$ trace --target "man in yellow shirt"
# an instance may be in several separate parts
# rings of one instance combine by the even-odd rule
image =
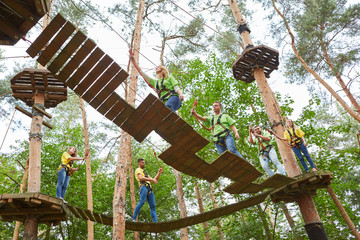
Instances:
[[[142,207],[145,203],[146,199],[147,200],[150,208],[150,214],[153,221],[154,222],[158,222],[156,212],[155,197],[151,187],[150,183],[154,183],[157,184],[160,176],[162,172],[162,168],[160,168],[157,174],[154,178],[149,177],[147,173],[144,172],[145,164],[145,160],[141,158],[137,160],[138,166],[138,167],[135,172],[135,177],[139,184],[140,190],[139,189],[140,194],[140,198],[139,202],[134,211],[133,218],[132,216],[132,221],[136,221],[136,219]]]

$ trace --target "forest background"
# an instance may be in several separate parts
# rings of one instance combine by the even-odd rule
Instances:
[[[315,77],[301,65],[293,50],[286,23],[292,28],[296,45],[302,58],[356,111],[357,107],[348,96],[346,89],[354,96],[355,102],[359,103],[359,42],[360,4],[353,1],[308,0],[304,1],[279,1],[275,3],[284,14],[286,22],[277,14],[271,1],[258,1],[238,2],[252,32],[251,36],[255,44],[265,44],[280,51],[280,69],[273,72],[268,80],[280,104],[283,115],[292,118],[305,132],[311,155],[319,169],[330,170],[333,174],[332,186],[354,223],[359,229],[360,219],[360,167],[360,152],[355,135],[360,131],[359,121],[338,102],[328,89],[323,88]],[[140,66],[151,75],[155,66],[162,61],[180,82],[186,98],[178,114],[204,136],[210,139],[210,134],[199,126],[189,112],[196,97],[200,100],[197,111],[203,115],[210,115],[212,101],[219,100],[224,104],[224,111],[234,118],[241,137],[237,144],[239,151],[248,161],[262,171],[257,155],[258,149],[247,142],[249,123],[268,126],[268,121],[261,98],[255,83],[247,84],[234,79],[231,70],[232,63],[242,51],[239,45],[241,41],[227,1],[189,1],[176,3],[199,20],[194,19],[169,0],[146,1],[143,19]],[[186,236],[191,239],[246,239],[306,239],[304,224],[296,204],[286,204],[295,224],[290,226],[280,206],[267,199],[265,203],[207,223],[188,227],[186,232],[180,230],[161,234],[140,233],[139,239],[182,239]],[[128,62],[128,50],[134,28],[139,1],[129,1],[125,3],[75,0],[54,1],[52,16],[59,12],[91,37],[107,53],[126,70]],[[250,197],[246,195],[230,195],[222,192],[227,179],[221,179],[213,184],[181,174],[179,179],[170,166],[166,166],[158,185],[154,186],[158,217],[162,222],[178,218],[183,214],[192,215],[198,213],[201,198],[205,211]],[[89,123],[94,210],[111,215],[118,152],[124,141],[121,129],[97,113],[90,106],[86,106]],[[76,146],[83,155],[84,138],[79,98],[69,90],[67,101],[48,111],[53,115],[51,122],[53,130],[43,129],[41,193],[55,196],[56,172],[62,152],[69,146]],[[17,114],[11,124],[11,130],[0,154],[0,194],[18,191],[28,153],[28,138],[30,120]],[[1,47],[1,72],[0,99],[1,137],[5,137],[5,132],[16,105],[27,107],[7,93],[11,91],[9,79],[25,67],[36,67],[35,61],[28,58],[8,58],[12,56],[24,56],[28,43],[21,42],[13,47]],[[319,190],[314,199],[329,239],[351,239],[350,232],[337,209],[325,190]],[[143,143],[131,142],[132,167],[136,167],[136,159],[143,156],[147,161],[147,171],[154,176],[158,166],[153,154],[153,148],[159,153],[168,147],[156,134],[152,134]],[[73,217],[55,227],[40,226],[43,239],[86,239],[87,223]],[[71,204],[86,208],[86,183],[85,169],[72,176],[66,198]],[[112,227],[95,224],[95,239],[111,239]],[[11,238],[15,223],[0,222],[0,235],[5,239]],[[139,79],[135,105],[139,104],[151,90]],[[209,162],[218,157],[214,147],[210,144],[198,154]],[[137,188],[131,193],[129,180],[126,209],[129,220],[132,213],[131,195],[138,200]],[[186,209],[179,209],[178,182],[181,182]],[[144,205],[138,221],[151,221],[148,206]],[[40,23],[26,37],[34,40],[41,30]],[[344,79],[345,87],[338,82],[339,75]],[[121,85],[117,91],[124,97],[124,89]],[[132,232],[126,232],[126,237],[130,239],[134,237]],[[290,86],[289,94],[285,94],[284,86]]]

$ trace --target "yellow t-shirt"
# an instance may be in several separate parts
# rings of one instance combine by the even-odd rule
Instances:
[[[284,138],[286,138],[291,144],[291,138],[287,130],[289,130],[292,136],[294,132],[292,128],[291,129],[287,129],[284,133]],[[306,134],[299,128],[295,128],[295,133],[296,137],[299,137],[300,138],[304,136]]]
[[[62,155],[61,159],[61,163],[64,165],[65,165],[69,168],[70,168],[70,164],[69,164],[71,156],[70,155],[68,152],[64,152]],[[62,168],[61,164],[58,169],[58,171]]]
[[[142,177],[146,177],[144,173],[143,169],[139,168],[137,168],[135,172],[135,177],[138,182],[139,186],[141,186],[140,179],[139,181],[138,174],[141,174]],[[149,181],[145,181],[149,184],[150,186],[150,182]]]

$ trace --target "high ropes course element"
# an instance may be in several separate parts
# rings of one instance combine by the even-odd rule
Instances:
[[[38,81],[43,81],[43,87],[50,91],[57,86],[49,86],[48,76],[51,72],[53,78],[70,88],[100,113],[132,136],[137,141],[142,142],[153,130],[171,145],[171,146],[159,155],[164,162],[177,170],[189,175],[212,182],[223,176],[234,181],[223,190],[231,194],[246,193],[257,193],[266,189],[271,189],[240,202],[197,215],[168,222],[158,223],[144,223],[126,222],[126,228],[130,230],[161,232],[180,228],[223,216],[260,203],[272,192],[276,193],[274,200],[279,201],[293,201],[295,196],[304,192],[316,195],[316,190],[330,184],[331,173],[322,171],[301,175],[299,179],[277,174],[259,183],[252,183],[263,174],[241,157],[226,151],[210,164],[195,154],[210,142],[196,132],[192,127],[180,117],[165,106],[158,98],[151,94],[146,97],[136,109],[114,91],[128,77],[128,73],[124,70],[106,54],[90,39],[80,31],[71,23],[58,14],[27,49],[27,53],[34,59],[38,55],[37,61],[43,66],[47,66],[48,71],[42,72],[39,77],[30,70],[24,71],[25,82],[16,82],[20,77],[15,76],[13,94],[18,90],[25,90],[20,94],[27,95],[23,100],[31,105],[30,99],[29,84],[33,86]],[[93,212],[68,205],[63,205],[55,198],[38,193],[0,195],[0,214],[4,221],[20,220],[26,214],[40,215],[40,221],[54,224],[65,219],[70,212],[77,217],[105,224],[112,225],[112,218]],[[276,53],[271,53],[267,48],[261,47],[247,50],[244,61],[248,64],[255,64],[252,59],[276,58]],[[55,104],[65,99],[64,91],[58,91],[56,95],[58,99]],[[268,70],[274,69],[276,62]],[[63,85],[58,88],[63,89]]]
[[[147,223],[126,221],[125,228],[128,230],[146,232],[167,232],[207,221],[221,217],[258,204],[264,201],[269,194],[274,202],[283,201],[287,202],[294,201],[295,194],[302,194],[306,191],[316,194],[316,190],[320,188],[325,188],[330,183],[331,175],[329,171],[318,171],[304,174],[294,179],[292,183],[281,186],[275,184],[274,186],[280,186],[274,189],[268,190],[247,199],[202,213],[192,216],[164,222],[153,223]],[[68,204],[64,204],[62,200],[39,193],[23,193],[21,194],[4,194],[0,196],[0,215],[3,221],[23,221],[26,214],[34,214],[39,215],[40,221],[42,223],[57,225],[61,221],[65,221],[71,212],[77,218],[91,221],[111,226],[113,225],[113,217],[77,207]],[[257,192],[256,190],[250,192]]]

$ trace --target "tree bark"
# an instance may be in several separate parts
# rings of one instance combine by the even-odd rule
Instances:
[[[214,191],[215,191],[215,187],[214,183],[211,183],[210,186],[210,195],[211,199],[214,209],[218,208],[218,206]],[[216,219],[217,223],[217,227],[219,235],[220,235],[220,239],[225,240],[225,238],[224,234],[222,230],[222,224],[220,219],[218,219],[220,218]]]
[[[173,168],[173,170],[176,180],[176,191],[179,204],[180,213],[180,217],[183,218],[187,217],[187,212],[184,197],[182,181],[182,176],[181,178],[180,172]],[[187,240],[188,238],[188,232],[187,228],[182,228],[180,234],[180,239],[183,240]]]
[[[282,125],[284,119],[281,115],[280,108],[277,102],[274,98],[273,93],[267,82],[263,69],[259,68],[254,68],[254,76],[261,95],[270,123],[273,127],[274,132],[278,135],[282,135],[285,130]],[[310,194],[303,194],[296,197],[296,201],[298,204],[304,220],[306,229],[310,239],[314,233],[318,234],[325,239],[327,238],[314,202]],[[290,148],[286,147],[279,139],[276,139],[280,154],[285,166],[287,173],[291,177],[301,174],[300,169],[293,153]],[[243,18],[240,12],[235,0],[229,0],[229,4],[232,9],[234,16],[239,24]],[[313,226],[317,226],[319,228],[310,228]]]
[[[291,45],[294,53],[300,62],[309,73],[314,76],[316,80],[322,84],[330,93],[340,104],[349,114],[353,118],[360,123],[360,112],[356,113],[337,93],[332,87],[313,70],[305,61],[301,56],[298,51],[295,45],[295,38],[291,30],[289,25],[286,20],[284,16],[277,8],[275,4],[274,0],[272,0],[273,6],[276,11],[280,16],[282,18],[285,25],[291,38]]]
[[[125,239],[125,199],[127,175],[127,161],[131,161],[130,157],[131,155],[131,142],[130,135],[129,136],[126,132],[124,138],[124,144],[120,144],[119,149],[117,168],[117,172],[114,195],[113,206],[113,213],[114,217],[113,226],[113,239]],[[145,0],[140,0],[139,5],[134,32],[134,58],[136,62],[139,62],[139,54],[141,39],[142,17],[144,12],[145,4]],[[128,90],[128,102],[133,106],[135,105],[135,101],[137,88],[137,84],[138,74],[136,69],[132,66],[130,76],[130,82]],[[139,240],[138,234],[134,232],[134,238]]]
[[[19,193],[24,193],[26,190],[28,176],[29,166],[29,157],[26,162],[25,168],[24,170],[24,174],[21,183]],[[16,222],[13,235],[13,240],[17,240],[19,237],[19,231],[21,223],[20,221],[16,221]]]
[[[198,203],[199,207],[199,211],[201,213],[199,214],[204,213],[204,209],[203,204],[201,193],[200,194],[199,188],[196,181],[194,182],[194,186]],[[206,221],[202,223],[203,225],[204,232],[205,238],[206,240],[210,240],[210,233],[208,231],[208,225]]]
[[[267,239],[270,240],[272,239],[271,233],[270,231],[266,217],[266,215],[260,205],[256,205],[259,215],[263,224],[263,225]]]
[[[85,160],[86,162],[86,169],[87,189],[87,208],[92,211],[93,211],[93,200],[92,187],[92,183],[91,166],[90,155],[88,155]],[[89,151],[89,137],[87,121],[85,108],[83,99],[80,96],[79,101],[80,99],[80,105],[82,113],[83,125],[84,136],[85,146],[85,151]],[[88,240],[93,240],[94,238],[94,224],[91,220],[87,220],[88,230],[88,237],[87,235]]]

